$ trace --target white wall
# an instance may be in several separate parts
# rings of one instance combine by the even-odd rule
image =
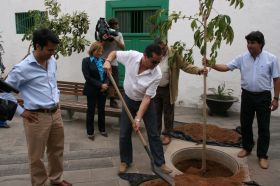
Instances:
[[[245,35],[254,30],[259,30],[263,32],[266,40],[266,44],[264,49],[269,51],[279,57],[280,55],[280,41],[278,33],[280,29],[280,14],[278,9],[280,6],[280,0],[244,0],[245,6],[240,10],[228,6],[227,0],[215,0],[213,15],[217,12],[221,14],[226,14],[230,16],[232,20],[232,24],[235,34],[234,43],[230,46],[223,45],[219,53],[217,63],[227,63],[235,56],[246,51],[246,44]],[[8,0],[1,2],[0,13],[0,30],[4,43],[5,55],[3,56],[4,62],[7,68],[6,73],[10,70],[13,65],[19,62],[26,53],[28,46],[28,42],[21,42],[22,34],[16,34],[15,21],[15,12],[26,12],[32,9],[44,10],[44,0]],[[94,33],[95,25],[99,17],[105,17],[105,1],[99,0],[59,0],[63,13],[70,12],[77,10],[85,11],[89,15],[90,23],[90,28],[86,38],[92,42],[94,39]],[[177,104],[182,106],[193,107],[201,107],[202,103],[200,97],[203,91],[203,84],[202,77],[188,74],[181,72],[179,85],[180,89]],[[87,56],[86,51],[82,54],[74,54],[70,57],[60,57],[58,61],[58,79],[63,80],[83,82],[84,80],[81,71],[81,61],[84,56]],[[208,87],[216,87],[225,80],[227,86],[235,90],[234,95],[240,97],[240,75],[238,71],[223,73],[211,70],[207,79]],[[169,33],[169,43],[171,44],[178,40],[182,40],[191,46],[193,39],[192,32],[187,21],[180,21],[174,25]],[[169,6],[170,12],[174,11],[181,11],[186,15],[193,15],[197,10],[198,4],[198,0],[169,0]],[[199,53],[195,52],[195,65],[201,66],[201,58]],[[239,112],[240,102],[234,104],[231,110]],[[272,114],[280,116],[280,109]]]
[[[0,8],[0,31],[3,38],[4,44],[3,44],[5,52],[3,57],[4,63],[7,68],[5,72],[6,74],[11,69],[13,65],[17,63],[26,55],[28,48],[29,42],[26,41],[24,42],[21,41],[23,34],[16,34],[15,19],[15,12],[26,12],[33,9],[41,10],[45,10],[44,1],[42,0],[10,0],[8,1],[3,1]],[[62,13],[71,13],[75,11],[84,11],[88,14],[90,22],[90,28],[86,37],[90,41],[94,41],[94,36],[95,26],[98,19],[105,16],[105,1],[95,0],[81,0],[77,1],[69,0],[57,0],[61,5]],[[84,53],[80,54],[74,54],[70,57],[65,57],[61,56],[58,60],[58,79],[61,80],[84,82],[83,76],[81,72],[81,61],[83,57],[87,56],[87,47]]]
[[[280,54],[280,41],[279,37],[280,21],[280,13],[278,9],[280,6],[280,0],[270,0],[266,1],[260,0],[244,0],[245,6],[241,9],[235,9],[232,7],[228,7],[229,3],[224,0],[216,0],[214,4],[215,11],[212,12],[212,15],[223,14],[230,15],[235,35],[234,41],[232,45],[223,45],[220,51],[217,59],[217,63],[227,63],[236,56],[246,51],[247,51],[245,36],[252,31],[259,30],[264,34],[266,43],[264,49],[276,55],[279,60]],[[202,101],[200,100],[200,96],[203,92],[203,78],[193,75],[187,74],[182,71],[181,70],[179,87],[180,87],[177,103],[179,105],[190,107],[195,107],[202,108]],[[231,72],[224,73],[211,70],[208,75],[207,82],[208,87],[217,87],[217,85],[225,81],[227,86],[234,89],[234,95],[240,98],[241,91],[240,84],[240,74],[238,70]],[[193,43],[193,34],[187,21],[180,21],[174,25],[169,33],[169,43],[171,44],[178,40],[181,40],[191,46]],[[182,0],[171,0],[169,4],[170,13],[172,10],[181,11],[186,15],[192,15],[196,12],[198,5],[198,0],[187,0],[186,3],[182,3]],[[194,56],[195,60],[195,65],[201,66],[201,57],[197,51]],[[240,100],[237,104],[236,102],[231,109],[233,111],[240,111]],[[280,109],[279,109],[271,114],[280,116]]]

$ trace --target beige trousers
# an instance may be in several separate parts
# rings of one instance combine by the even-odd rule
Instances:
[[[64,131],[60,108],[56,112],[52,113],[48,113],[34,112],[37,116],[38,120],[37,122],[30,122],[26,119],[23,120],[28,149],[28,153],[30,168],[31,180],[32,186],[41,186],[47,184],[48,178],[53,183],[60,183],[63,179],[63,162],[64,140]],[[48,161],[48,166],[47,171],[43,161],[45,152],[46,150]]]

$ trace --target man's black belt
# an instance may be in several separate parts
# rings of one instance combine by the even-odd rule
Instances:
[[[245,89],[242,88],[242,91],[248,94],[255,95],[265,95],[270,93],[271,92],[267,90],[265,91],[259,92],[255,92],[249,91]]]
[[[35,112],[50,113],[52,113],[56,112],[59,107],[57,106],[56,106],[52,108],[43,108],[31,110],[28,111]]]

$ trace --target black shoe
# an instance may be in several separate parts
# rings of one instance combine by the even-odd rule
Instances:
[[[9,128],[11,127],[7,124],[2,124],[4,125],[0,125],[0,128]]]
[[[108,136],[107,132],[100,132],[101,135],[105,137],[109,137]]]
[[[119,108],[117,101],[113,99],[111,99],[110,102],[110,107],[115,108]]]

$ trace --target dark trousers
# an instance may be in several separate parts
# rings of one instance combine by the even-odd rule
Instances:
[[[118,87],[119,85],[119,77],[118,66],[112,66],[112,76],[115,81],[117,85]],[[112,83],[110,81],[109,87],[109,91],[108,89],[109,95],[110,100],[114,100],[116,98],[117,94],[115,88],[114,88]]]
[[[155,106],[156,110],[157,122],[157,126],[159,134],[161,134],[162,128],[162,114],[164,117],[164,132],[167,133],[171,132],[173,130],[174,114],[174,104],[171,104],[170,101],[170,95],[169,86],[165,86],[167,87],[158,87],[157,89],[157,93],[154,99]]]
[[[254,145],[253,132],[252,126],[254,118],[256,113],[258,128],[257,152],[257,156],[260,158],[268,158],[267,154],[269,146],[270,138],[270,118],[271,112],[270,108],[271,102],[271,95],[270,91],[266,91],[262,93],[254,93],[244,90],[243,89],[241,99],[241,113],[240,117],[241,125],[242,143],[244,150],[251,151]]]
[[[93,135],[94,133],[94,118],[96,105],[97,103],[98,113],[98,127],[100,132],[105,132],[105,108],[106,96],[104,93],[98,92],[97,95],[87,96],[87,111],[86,122],[87,134],[89,135]]]
[[[157,129],[155,114],[155,110],[153,100],[151,100],[151,102],[146,112],[143,117],[148,137],[149,144],[152,156],[153,156],[154,161],[155,165],[160,166],[165,163],[163,149]],[[120,150],[120,156],[121,162],[124,162],[128,164],[128,165],[132,163],[133,159],[133,153],[131,137],[132,131],[133,129],[130,121],[125,111],[124,107],[123,106],[121,115],[120,134],[119,142]],[[141,103],[141,101],[136,101],[132,100],[125,95],[124,99],[133,117],[135,117],[136,113],[138,110]]]

